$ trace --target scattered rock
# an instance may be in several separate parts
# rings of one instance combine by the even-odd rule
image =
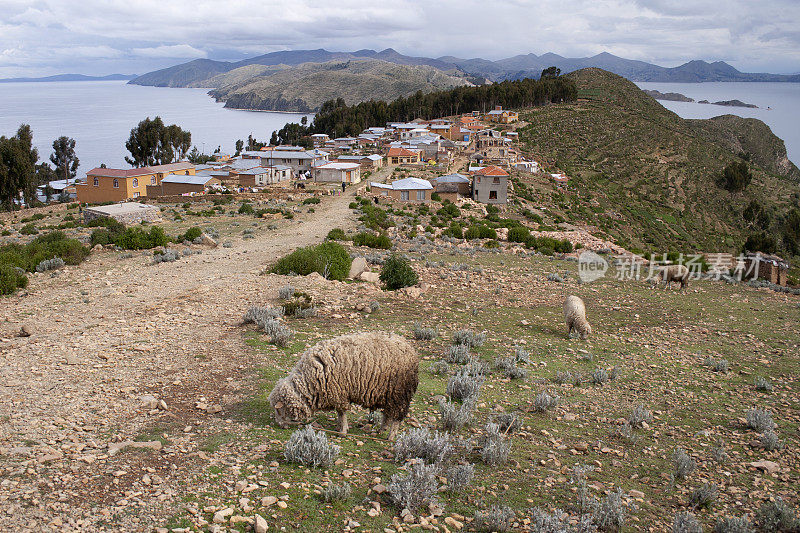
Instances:
[[[19,332],[18,335],[20,337],[30,337],[33,333],[33,327],[27,324],[26,324],[21,327]]]
[[[254,518],[254,533],[265,533],[269,527],[267,522],[265,518],[258,514],[256,514]]]
[[[278,502],[278,498],[274,496],[265,496],[261,501],[261,505],[265,507],[269,507],[277,503]]]
[[[122,450],[128,447],[140,449],[148,449],[156,451],[160,451],[164,445],[159,441],[151,441],[137,442],[129,440],[117,443],[109,443],[108,448],[108,456],[114,456]]]
[[[779,470],[780,468],[778,464],[772,461],[766,460],[761,460],[749,463],[750,466],[760,470],[762,470],[770,474],[773,474]]]
[[[227,522],[227,518],[233,515],[234,509],[229,507],[216,512],[213,517],[213,522],[216,524],[221,524]]]

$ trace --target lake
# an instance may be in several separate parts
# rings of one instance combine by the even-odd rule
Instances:
[[[79,175],[103,163],[109,167],[130,168],[123,158],[129,154],[125,147],[131,129],[146,117],[160,116],[166,124],[176,124],[192,133],[192,144],[209,154],[219,145],[225,153],[234,154],[236,139],[246,140],[250,134],[262,142],[268,142],[272,132],[281,128],[286,122],[299,122],[303,114],[245,111],[226,109],[207,94],[207,89],[161,88],[130,85],[123,81],[87,82],[45,82],[0,84],[0,135],[13,136],[21,123],[30,124],[40,159],[49,161],[53,140],[62,135],[74,138],[80,163]]]
[[[743,117],[760,119],[772,128],[773,133],[785,141],[789,159],[796,164],[800,164],[800,83],[723,82],[683,83],[636,82],[641,89],[653,89],[663,92],[676,92],[694,99],[694,103],[658,100],[663,106],[684,118],[709,118],[726,114],[732,114]],[[737,99],[745,103],[757,105],[759,109],[732,107],[696,103],[700,100],[721,101]]]

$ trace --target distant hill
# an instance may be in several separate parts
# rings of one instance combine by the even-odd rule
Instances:
[[[711,63],[699,60],[690,61],[677,67],[663,67],[642,61],[621,58],[606,52],[590,57],[568,58],[552,53],[519,55],[495,61],[478,58],[466,59],[449,56],[434,58],[407,56],[389,48],[379,52],[367,49],[350,52],[332,52],[322,49],[273,52],[236,62],[229,62],[200,59],[145,74],[130,81],[134,84],[171,87],[202,86],[209,78],[249,65],[271,66],[282,65],[296,66],[308,62],[318,63],[357,59],[375,59],[402,65],[428,66],[450,73],[456,69],[469,76],[497,81],[529,77],[538,78],[542,70],[555,65],[564,73],[591,67],[601,68],[635,81],[664,82],[753,81],[783,81],[800,82],[800,74],[784,75],[761,73],[743,73],[722,61]]]
[[[219,101],[224,101],[226,106],[234,108],[305,112],[316,111],[326,100],[343,98],[348,105],[371,99],[389,101],[421,91],[428,92],[470,84],[463,78],[452,76],[428,65],[399,64],[376,59],[348,60],[327,61],[322,63],[305,63],[293,66],[250,64],[195,83],[196,85],[216,87],[208,93]]]
[[[558,203],[559,214],[569,221],[594,225],[626,247],[660,253],[671,251],[738,251],[748,235],[765,229],[779,237],[783,218],[791,207],[793,195],[800,194],[800,171],[787,157],[784,143],[761,121],[727,115],[707,120],[685,120],[665,108],[626,79],[601,69],[583,69],[566,75],[578,84],[579,98],[577,103],[537,108],[520,115],[529,124],[520,131],[520,144],[551,171],[564,171],[570,178],[570,189]],[[754,179],[743,192],[730,193],[715,184],[724,167],[743,156],[749,158]],[[744,220],[742,213],[752,200],[756,202],[770,215],[767,229]]]
[[[0,79],[0,83],[31,82],[45,82],[100,81],[117,81],[130,80],[136,78],[136,75],[129,75],[115,74],[104,76],[90,76],[79,74],[61,74],[52,76],[33,78],[27,78],[23,77],[17,78],[8,78]]]

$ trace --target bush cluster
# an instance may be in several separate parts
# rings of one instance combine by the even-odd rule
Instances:
[[[358,246],[366,246],[375,249],[390,249],[392,246],[392,241],[385,233],[377,234],[366,232],[359,232],[353,238],[353,245]]]
[[[317,272],[328,279],[343,281],[347,278],[352,261],[346,249],[336,242],[327,241],[318,245],[298,249],[280,259],[272,268],[270,272],[283,275],[306,275]]]
[[[454,451],[448,433],[435,431],[431,432],[428,428],[412,428],[400,434],[396,440],[394,446],[395,462],[402,463],[410,459],[419,458],[430,464],[440,464],[447,460]]]

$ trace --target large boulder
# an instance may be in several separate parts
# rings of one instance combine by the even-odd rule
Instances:
[[[359,279],[363,281],[374,283],[380,283],[380,277],[379,273],[375,272],[364,271],[359,275]]]
[[[348,279],[355,279],[363,272],[367,270],[368,265],[366,259],[363,257],[357,257],[352,260],[350,270],[348,275]]]
[[[203,233],[195,240],[199,244],[204,245],[212,247],[217,247],[217,242],[212,237],[205,233]]]

